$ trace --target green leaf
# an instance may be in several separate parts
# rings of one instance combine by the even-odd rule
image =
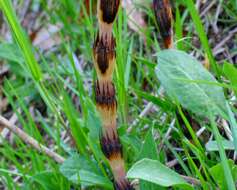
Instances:
[[[128,171],[127,176],[129,178],[135,178],[151,182],[164,187],[169,187],[173,186],[188,190],[189,189],[193,189],[191,185],[190,185],[178,174],[162,164],[159,161],[155,160],[148,159],[144,158],[146,159],[141,160],[134,164],[130,170]]]
[[[218,165],[213,166],[210,170],[210,172],[213,177],[218,184],[219,188],[222,190],[228,190],[227,184],[225,180],[222,180],[225,178],[224,174],[225,174],[222,166],[221,163],[216,164]],[[237,165],[235,165],[233,160],[228,160],[229,167],[230,167],[233,179],[235,182],[236,184],[237,180]]]
[[[124,148],[124,152],[128,153],[127,154],[127,157],[130,158],[130,157],[135,160],[138,158],[139,152],[140,154],[142,144],[141,139],[138,138],[138,136],[132,135],[127,135],[126,133],[126,129],[123,136],[122,134],[121,136],[121,133],[119,133],[120,135],[120,139],[122,143]],[[118,131],[122,129],[122,127],[120,127]]]
[[[9,64],[10,68],[11,71],[18,76],[25,77],[31,77],[25,68],[25,64],[24,59],[20,50],[16,44],[10,43],[1,43],[0,46],[0,59],[7,60]],[[19,78],[18,79],[19,81]]]
[[[215,122],[215,118],[213,117],[211,117],[211,112],[210,114],[210,118],[211,122],[212,130],[218,146],[219,150],[220,157],[221,161],[221,165],[223,170],[224,176],[224,178],[229,190],[236,190],[233,178],[231,172],[231,168],[229,166],[227,158],[222,142],[221,136],[218,130],[217,126]]]
[[[78,149],[80,153],[85,154],[86,154],[86,148],[88,140],[84,130],[84,125],[83,123],[79,118],[77,111],[76,111],[72,102],[66,92],[63,92],[63,109],[67,117],[70,124],[71,133],[74,139]]]
[[[139,156],[139,159],[148,158],[156,160],[158,159],[158,156],[156,144],[152,134],[152,129],[148,131],[143,145]]]
[[[38,188],[39,186],[41,187],[45,190],[55,190],[66,189],[70,189],[70,185],[67,182],[66,178],[59,173],[54,172],[50,171],[44,171],[39,173],[38,173],[30,178],[28,182],[28,183],[25,184],[23,189],[29,189],[29,190],[34,188],[34,186],[35,184]],[[59,182],[60,180],[60,184]]]
[[[207,152],[208,151],[217,151],[219,150],[218,145],[216,141],[209,141],[206,145]],[[222,143],[225,150],[234,150],[234,145],[232,141],[224,140],[223,139]]]
[[[227,115],[226,102],[222,88],[218,86],[214,85],[210,85],[210,83],[215,83],[217,82],[215,78],[193,57],[184,52],[176,50],[167,50],[161,51],[158,55],[158,65],[156,71],[158,77],[169,96],[180,103],[183,107],[189,110],[198,115],[206,117],[208,112],[210,112],[214,115]],[[198,81],[204,81],[207,83],[200,82]]]
[[[162,109],[167,112],[170,111],[174,110],[175,106],[172,103],[165,99],[163,99],[159,97],[154,96],[149,93],[133,88],[135,89],[133,89],[137,95],[147,100],[148,101],[153,103],[158,106]]]
[[[192,18],[193,22],[194,25],[201,42],[202,45],[204,49],[204,51],[207,55],[209,61],[212,67],[212,68],[218,76],[219,78],[220,76],[220,72],[215,60],[210,46],[208,41],[208,37],[205,31],[204,24],[203,26],[202,21],[198,12],[196,8],[195,4],[193,0],[188,0],[184,1],[187,7]]]
[[[158,53],[158,61],[159,63],[156,69],[158,77],[165,89],[169,96],[174,99],[174,101],[179,102],[182,106],[196,114],[210,119],[213,127],[213,131],[215,138],[217,141],[220,155],[225,174],[225,179],[228,183],[229,189],[234,189],[234,183],[231,174],[230,169],[227,162],[225,152],[218,129],[215,123],[214,119],[216,115],[220,115],[226,119],[228,119],[229,110],[226,102],[222,88],[219,86],[209,84],[216,84],[217,82],[213,76],[195,59],[191,56],[181,51],[175,50],[166,50]],[[237,141],[237,136],[235,130],[232,126],[232,132],[236,143]]]
[[[17,45],[9,43],[4,43],[0,44],[0,58],[19,63],[23,63],[24,61],[24,60],[20,51]]]
[[[237,97],[237,88],[236,90],[237,86],[237,70],[232,64],[225,62],[223,69],[224,73],[226,76],[230,81],[232,86],[235,87],[234,91]]]
[[[234,140],[233,139],[235,150],[236,152],[237,150],[237,124],[234,114],[231,109],[229,104],[227,104],[227,107],[229,116],[229,120],[228,120],[231,126],[232,135]]]
[[[0,6],[9,25],[12,33],[12,35],[16,41],[18,45],[19,46],[25,61],[27,68],[30,72],[32,76],[35,81],[40,81],[42,78],[42,73],[39,64],[38,64],[34,55],[34,50],[33,52],[32,47],[29,39],[26,35],[26,34],[23,30],[17,17],[13,8],[11,1],[0,1]]]
[[[97,167],[97,165],[90,160],[76,154],[69,158],[64,162],[60,168],[61,173],[70,181],[71,181],[76,184],[80,184],[83,186],[98,186],[103,187],[106,189],[112,189],[112,184],[108,179],[103,176],[102,175]]]
[[[131,66],[131,62],[132,64],[131,58],[133,47],[133,37],[132,37],[128,51],[128,55],[126,67],[125,72],[124,79],[125,83],[124,86],[127,91],[128,89],[129,83],[130,79],[129,81],[131,74],[130,75]]]
[[[152,129],[150,130],[149,130],[145,138],[144,144],[143,145],[139,156],[139,160],[145,158],[153,159],[154,160],[158,160],[158,158],[157,147],[152,133]],[[159,187],[155,184],[153,184],[149,182],[145,181],[141,181],[140,184],[140,189],[147,189],[151,190],[162,189],[162,187]]]
[[[98,142],[101,129],[101,121],[99,116],[96,110],[95,106],[91,100],[92,99],[86,98],[85,99],[84,103],[87,109],[88,114],[85,123],[86,121],[86,126],[89,130],[89,135],[93,140]]]

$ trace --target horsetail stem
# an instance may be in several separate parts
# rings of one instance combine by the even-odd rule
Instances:
[[[173,20],[172,13],[172,9],[169,0],[153,0],[153,3],[156,20],[162,37],[163,39],[165,48],[172,48],[173,46],[173,39],[172,20]]]
[[[102,151],[109,162],[114,178],[114,188],[117,190],[133,190],[133,188],[129,182],[126,178],[126,174],[122,152],[122,147],[117,131],[117,124],[116,120],[117,116],[117,105],[115,88],[112,80],[113,76],[113,72],[115,67],[116,57],[115,46],[116,48],[115,40],[112,33],[113,24],[116,18],[120,4],[120,0],[97,0],[97,14],[99,25],[99,31],[95,40],[93,48],[93,52],[94,64],[97,74],[97,80],[95,84],[95,94],[96,106],[101,118],[102,124],[102,130],[100,140],[101,147]]]

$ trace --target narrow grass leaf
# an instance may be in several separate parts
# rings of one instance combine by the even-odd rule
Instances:
[[[234,66],[234,65],[231,64],[226,62],[224,65],[223,69],[224,73],[226,76],[230,81],[232,86],[234,87],[237,87],[237,70]],[[234,89],[234,91],[237,98],[237,89],[235,88]]]
[[[29,70],[34,80],[38,81],[41,79],[42,75],[40,68],[34,56],[31,45],[29,40],[26,36],[21,27],[14,11],[12,6],[11,1],[0,1],[0,8],[2,9],[5,16],[11,29],[12,33],[12,34],[16,40],[21,50],[27,65],[27,67]]]
[[[228,110],[229,121],[231,128],[233,138],[235,150],[237,153],[237,123],[234,115],[228,103],[226,103],[226,106]]]
[[[167,112],[174,111],[175,107],[175,105],[171,102],[165,99],[160,98],[162,97],[157,97],[153,95],[152,95],[149,93],[142,91],[138,89],[131,89],[135,91],[135,92],[138,96],[143,98],[150,102],[151,102],[156,105],[160,107],[163,110]]]
[[[128,51],[128,55],[126,67],[125,72],[125,76],[124,74],[125,80],[124,78],[125,84],[125,88],[126,92],[128,90],[130,75],[131,65],[132,61],[131,56],[132,58],[133,43],[134,39],[133,41],[133,37],[132,37]]]
[[[64,91],[63,104],[63,109],[67,117],[70,124],[71,133],[79,151],[84,155],[86,154],[86,146],[88,141],[84,131],[83,124],[78,118],[77,112],[74,107],[73,104],[67,94]]]
[[[182,110],[179,104],[178,106],[178,110],[180,115],[182,119],[185,124],[185,125],[189,132],[196,146],[203,152],[204,152],[203,148],[201,144],[198,139],[198,138],[195,133],[195,132],[192,127],[185,115]]]
[[[185,1],[188,9],[193,21],[194,25],[196,29],[201,42],[204,49],[204,53],[205,51],[207,55],[213,69],[219,78],[220,75],[220,73],[219,71],[215,60],[210,46],[209,45],[208,38],[204,29],[204,27],[202,23],[201,19],[193,1],[194,0],[187,0]]]
[[[181,18],[180,13],[179,7],[177,6],[176,10],[176,14],[175,27],[176,38],[178,42],[177,43],[177,48],[180,50],[184,50],[182,39],[183,37],[183,27]]]
[[[213,129],[213,133],[215,138],[216,139],[219,150],[220,157],[221,159],[221,163],[224,175],[224,177],[228,187],[228,190],[234,190],[236,189],[235,186],[231,172],[231,170],[229,166],[226,154],[222,143],[221,136],[215,123],[215,122],[214,118],[210,116],[212,129]],[[210,111],[209,114],[211,114]]]

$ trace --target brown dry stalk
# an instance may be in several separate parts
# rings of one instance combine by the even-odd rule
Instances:
[[[110,165],[114,178],[114,188],[117,190],[132,190],[133,188],[129,182],[126,178],[126,174],[122,152],[122,147],[117,131],[117,124],[116,120],[117,116],[117,108],[116,93],[114,85],[112,79],[115,66],[116,59],[116,55],[115,48],[116,47],[115,40],[112,33],[113,24],[116,18],[120,4],[120,0],[97,0],[97,14],[99,25],[99,31],[95,40],[93,48],[93,52],[94,64],[97,74],[97,80],[95,84],[95,88],[96,106],[101,118],[102,124],[102,130],[100,140],[101,148]]]
[[[1,125],[7,128],[20,138],[23,141],[27,144],[31,146],[40,152],[44,153],[45,154],[59,163],[62,163],[66,160],[63,157],[54,152],[48,148],[41,144],[36,140],[32,137],[30,136],[21,129],[16,126],[6,119],[0,115],[0,125]]]

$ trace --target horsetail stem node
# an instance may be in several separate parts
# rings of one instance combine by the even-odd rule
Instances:
[[[120,0],[97,0],[97,14],[99,25],[99,31],[96,37],[93,47],[93,60],[97,75],[97,79],[94,86],[96,106],[102,122],[102,130],[100,138],[100,142],[102,151],[105,156],[108,160],[113,174],[114,180],[114,188],[117,190],[132,190],[134,189],[126,178],[126,174],[122,151],[122,147],[117,131],[117,108],[116,93],[114,85],[112,79],[115,66],[116,58],[115,46],[116,47],[115,39],[112,32],[113,24],[116,18],[119,8],[120,4]]]
[[[165,48],[172,48],[173,44],[173,40],[172,21],[173,20],[172,13],[172,9],[169,0],[153,0],[153,4],[155,15],[156,20],[160,31],[160,33],[163,39]]]
[[[120,4],[120,0],[98,0],[97,7],[97,14],[99,25],[99,37],[102,38],[104,43],[108,43],[109,44],[111,43],[112,35],[112,30],[113,24],[116,18]]]

